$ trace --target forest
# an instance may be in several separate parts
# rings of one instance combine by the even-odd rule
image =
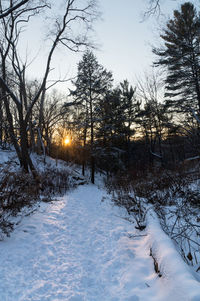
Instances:
[[[27,62],[22,61],[18,45],[24,24],[44,9],[48,9],[48,4],[40,1],[37,5],[30,3],[15,10],[6,16],[2,13],[1,23],[1,79],[0,136],[0,143],[3,149],[13,144],[21,166],[25,172],[31,172],[35,177],[37,172],[30,158],[30,152],[56,157],[75,162],[82,165],[83,175],[86,165],[91,168],[91,180],[94,184],[94,172],[101,169],[108,174],[126,171],[132,172],[147,171],[155,167],[160,168],[172,169],[184,163],[187,158],[199,156],[199,121],[200,99],[199,74],[199,15],[196,8],[189,2],[182,5],[180,11],[176,10],[172,19],[169,20],[160,37],[160,48],[153,48],[155,59],[152,70],[136,83],[129,83],[127,79],[122,79],[118,86],[113,85],[113,74],[99,63],[83,32],[81,36],[68,36],[68,27],[74,28],[74,18],[80,20],[86,31],[97,14],[93,1],[88,6],[73,10],[73,1],[69,2],[62,20],[56,20],[52,43],[47,57],[43,79],[30,81],[26,77]],[[51,60],[55,50],[60,44],[75,52],[87,47],[77,67],[77,76],[71,80],[71,88],[66,90],[65,94],[55,89],[50,89],[55,83],[49,85],[48,78],[51,68]],[[70,140],[67,146],[64,142],[67,136]]]
[[[66,0],[62,12],[58,11],[52,0],[7,0],[0,3],[0,154],[11,151],[15,153],[16,160],[5,165],[0,163],[0,207],[1,211],[0,226],[3,235],[8,235],[15,228],[10,216],[16,216],[26,206],[32,206],[39,198],[48,203],[57,195],[62,195],[73,186],[98,183],[99,177],[103,176],[103,185],[115,205],[125,208],[128,215],[134,217],[137,231],[143,231],[147,226],[146,218],[152,206],[158,217],[162,229],[175,243],[184,261],[198,274],[200,270],[200,251],[199,236],[200,218],[199,214],[200,198],[199,184],[200,172],[200,7],[190,2],[181,3],[161,29],[158,46],[151,46],[154,57],[151,68],[132,83],[126,78],[122,78],[119,84],[114,83],[115,74],[100,62],[96,55],[96,47],[89,34],[93,32],[95,22],[101,17],[97,1]],[[31,80],[27,74],[31,63],[27,53],[24,58],[25,47],[23,36],[26,28],[40,17],[48,23],[43,36],[49,42],[42,68],[43,76]],[[81,53],[81,57],[76,67],[76,76],[69,78],[51,80],[51,73],[55,66],[51,63],[61,48],[63,52]],[[150,0],[145,13],[146,18],[155,17],[162,9],[161,1]],[[151,248],[150,254],[153,258],[155,271],[161,278],[159,259]],[[78,175],[68,168],[74,165],[80,169]],[[66,84],[65,91],[58,89],[60,81]],[[49,165],[49,157],[57,163],[54,167]]]

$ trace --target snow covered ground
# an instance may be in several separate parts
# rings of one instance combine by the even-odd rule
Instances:
[[[94,185],[84,185],[67,194],[59,200],[49,204],[42,204],[37,212],[23,219],[11,236],[0,243],[0,301],[54,301],[58,300],[83,301],[146,301],[155,300],[168,301],[191,300],[195,301],[200,300],[200,285],[192,276],[173,279],[174,271],[170,271],[167,275],[160,278],[154,271],[153,261],[149,254],[149,248],[155,239],[152,234],[160,226],[155,222],[153,227],[149,227],[147,233],[135,230],[134,225],[126,220],[125,210],[112,206],[104,190],[99,189]],[[189,273],[184,263],[180,260],[178,264],[182,266],[181,272]],[[174,248],[169,243],[165,245],[170,259],[170,249]],[[161,235],[162,241],[167,239]],[[104,195],[106,199],[102,202]]]
[[[16,161],[16,153],[13,151],[9,150],[5,151],[7,150],[1,150],[0,148],[0,164],[2,164],[9,161],[15,159]]]

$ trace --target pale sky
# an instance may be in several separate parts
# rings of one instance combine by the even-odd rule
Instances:
[[[97,21],[94,26],[94,39],[99,45],[99,49],[94,51],[100,64],[101,64],[108,70],[112,71],[116,84],[127,78],[132,85],[136,81],[136,77],[141,77],[143,73],[149,69],[152,64],[153,59],[152,50],[152,45],[159,45],[159,28],[165,25],[166,21],[175,8],[179,8],[181,3],[186,1],[161,0],[163,11],[166,14],[158,19],[156,17],[152,17],[145,21],[142,21],[144,12],[147,7],[148,0],[99,0],[100,8],[102,15],[102,20]],[[29,60],[37,54],[40,49],[38,56],[30,66],[27,72],[30,78],[39,78],[43,75],[44,63],[47,52],[43,38],[43,30],[41,30],[41,22],[31,22],[31,31],[24,35],[23,46],[23,51],[27,50]],[[76,75],[76,67],[78,62],[81,58],[83,54],[71,53],[67,49],[61,48],[56,53],[53,60],[52,65],[53,70],[51,74],[52,79],[67,77],[72,77]],[[67,92],[68,84],[59,84],[57,88]]]

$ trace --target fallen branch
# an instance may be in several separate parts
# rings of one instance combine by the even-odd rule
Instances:
[[[156,273],[157,273],[159,277],[162,277],[162,274],[160,272],[157,260],[156,259],[152,252],[152,248],[150,248],[150,255],[153,259],[154,265],[154,269]]]

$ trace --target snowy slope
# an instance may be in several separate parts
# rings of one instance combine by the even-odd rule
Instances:
[[[150,210],[147,215],[147,232],[148,234],[146,238],[147,244],[151,248],[153,257],[155,258],[158,264],[159,270],[162,276],[159,281],[160,285],[160,296],[158,300],[162,300],[162,296],[168,294],[168,300],[185,300],[200,301],[200,284],[197,273],[193,273],[189,266],[184,262],[180,255],[177,251],[173,242],[168,235],[163,232],[160,226],[160,223],[157,216],[153,210]]]
[[[38,212],[25,218],[17,227],[10,237],[0,243],[0,301],[54,301],[58,300],[83,301],[133,301],[168,300],[172,301],[187,300],[199,300],[190,298],[190,292],[183,290],[180,282],[176,292],[173,289],[173,297],[168,287],[172,280],[159,278],[154,272],[152,259],[149,255],[148,242],[149,236],[134,236],[142,234],[134,229],[134,225],[125,219],[125,211],[116,207],[111,206],[109,200],[101,201],[106,192],[93,185],[85,185],[69,193],[58,201],[50,204],[42,204]]]
[[[1,150],[0,148],[0,164],[2,164],[14,159],[16,159],[16,153],[14,151],[10,150],[6,151],[7,150]]]

